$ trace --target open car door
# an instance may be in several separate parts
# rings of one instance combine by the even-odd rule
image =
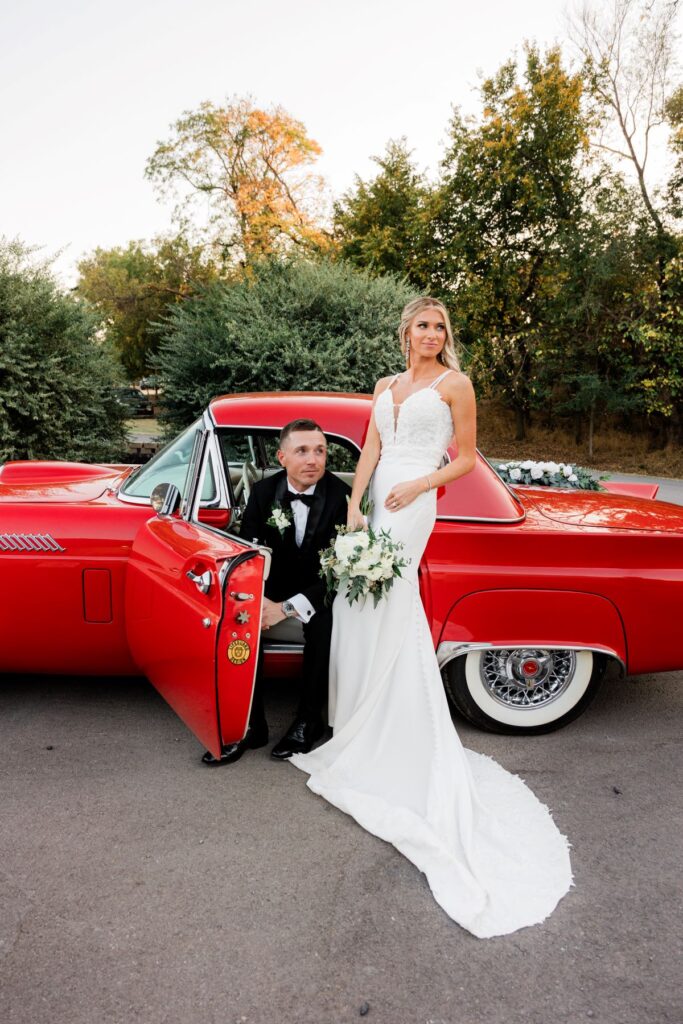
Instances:
[[[126,629],[130,651],[138,666],[203,745],[218,757],[223,745],[243,739],[248,725],[257,663],[266,556],[261,550],[176,517],[151,517],[139,530],[132,549],[126,580]]]

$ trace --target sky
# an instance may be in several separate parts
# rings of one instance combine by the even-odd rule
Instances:
[[[171,229],[170,206],[161,205],[143,174],[146,160],[180,114],[207,99],[219,104],[232,95],[251,95],[259,106],[282,105],[324,149],[316,167],[336,196],[353,184],[356,173],[365,179],[373,174],[372,156],[383,153],[387,140],[406,136],[420,168],[435,173],[453,105],[477,111],[477,84],[531,39],[544,46],[566,41],[565,0],[343,0],[193,0],[192,4],[175,0],[21,0],[0,0],[0,234],[41,248],[45,256],[61,251],[55,267],[66,284],[75,282],[75,261],[96,247],[125,246],[131,239],[148,239]]]

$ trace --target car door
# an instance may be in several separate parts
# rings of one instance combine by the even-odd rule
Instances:
[[[257,663],[266,555],[259,549],[175,515],[153,517],[143,524],[135,538],[127,571],[125,616],[129,647],[136,664],[204,746],[218,757],[223,745],[242,739],[247,729]]]

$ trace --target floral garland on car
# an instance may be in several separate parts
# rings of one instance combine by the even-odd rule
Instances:
[[[566,487],[587,490],[602,490],[599,480],[606,478],[602,476],[596,479],[587,469],[562,462],[524,460],[526,461],[510,461],[493,466],[500,477],[507,483],[514,485],[521,485]]]

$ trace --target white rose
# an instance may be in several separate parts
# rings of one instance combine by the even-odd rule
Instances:
[[[365,576],[368,572],[378,561],[377,553],[370,549],[366,549],[351,561],[349,569],[351,575],[356,576]],[[354,557],[358,554],[354,552]]]
[[[529,470],[536,464],[531,460],[526,460],[523,462],[519,463],[520,468],[524,470]]]
[[[500,471],[507,471],[509,465],[505,464],[499,464],[498,469]]]
[[[512,480],[518,480],[522,478],[522,473],[520,468],[516,467],[510,470],[510,476]]]
[[[578,482],[578,476],[574,473],[572,473],[569,477],[569,482],[574,483]]]
[[[365,574],[366,578],[371,582],[380,580],[380,579],[384,578],[384,570],[380,563],[368,570]]]
[[[573,475],[573,468],[569,465],[565,465],[562,470],[563,475],[567,478]]]
[[[335,540],[334,548],[337,558],[345,562],[353,556],[356,548],[367,548],[369,541],[368,534],[364,531],[358,531],[351,533],[340,533]]]
[[[551,462],[546,463],[546,469],[548,473],[555,474],[560,471],[560,466],[556,463],[551,461]]]
[[[537,480],[542,478],[544,471],[538,466],[532,466],[530,475],[532,479]]]

